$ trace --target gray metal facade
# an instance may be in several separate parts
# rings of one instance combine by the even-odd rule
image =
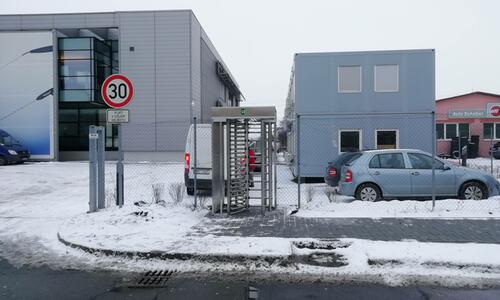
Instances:
[[[288,122],[294,124],[289,135],[288,149],[292,158],[296,156],[294,145],[297,137],[295,130],[295,115],[301,115],[300,132],[300,143],[301,177],[323,177],[328,162],[334,159],[339,153],[339,130],[356,129],[362,132],[361,149],[373,149],[375,145],[375,129],[397,129],[399,133],[399,148],[414,148],[432,152],[433,143],[432,136],[433,129],[432,114],[435,109],[435,59],[434,50],[425,50],[378,51],[360,52],[314,53],[296,54],[290,84],[285,113],[285,117]],[[374,92],[374,69],[375,65],[399,65],[399,90],[395,92]],[[338,88],[338,66],[361,66],[362,91],[355,93],[339,93]]]
[[[127,107],[130,111],[130,123],[123,126],[123,148],[129,155],[141,153],[158,157],[159,153],[151,152],[183,152],[187,131],[193,117],[196,116],[203,121],[210,121],[210,107],[215,106],[217,99],[226,104],[232,103],[224,85],[215,72],[215,62],[218,61],[224,65],[220,56],[191,10],[174,10],[172,11],[157,11],[33,15],[0,15],[0,31],[55,30],[119,28],[119,61],[120,72],[130,78],[134,85],[135,94],[132,103]],[[53,83],[57,89],[57,80]]]

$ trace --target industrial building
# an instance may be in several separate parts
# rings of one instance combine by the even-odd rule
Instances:
[[[341,152],[357,150],[399,148],[413,148],[431,152],[434,144],[433,135],[434,128],[433,115],[435,108],[435,53],[433,49],[418,50],[314,53],[301,53],[295,54],[286,105],[284,122],[288,130],[287,156],[291,164],[294,175],[298,176],[297,166],[300,159],[300,177],[323,177],[328,161],[333,161]]]
[[[473,158],[479,156],[488,158],[491,145],[500,141],[500,95],[483,92],[473,92],[440,99],[436,100],[436,120],[437,154],[443,156],[458,156],[459,137],[462,138],[460,142],[462,146],[468,143],[468,156]]]
[[[0,111],[0,129],[5,130],[30,149],[33,158],[53,160],[87,159],[88,152],[88,125],[106,125],[106,148],[111,158],[117,147],[117,132],[115,127],[105,123],[105,112],[107,108],[100,95],[100,86],[108,75],[118,73],[126,75],[134,85],[134,99],[127,108],[130,112],[130,122],[123,125],[123,147],[125,159],[140,160],[181,160],[189,125],[195,115],[201,123],[210,121],[210,108],[214,106],[238,106],[242,98],[238,85],[192,11],[188,10],[156,11],[25,15],[0,15]]]

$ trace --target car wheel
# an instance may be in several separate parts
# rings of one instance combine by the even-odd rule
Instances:
[[[0,156],[0,166],[6,165],[6,161],[5,158]]]
[[[382,199],[382,196],[379,188],[375,185],[370,183],[365,183],[367,184],[363,184],[357,189],[355,197],[357,200],[373,202],[378,201]]]
[[[485,199],[488,197],[484,185],[480,183],[476,182],[470,182],[463,185],[460,191],[460,195],[459,195],[461,199],[470,200],[478,200]]]
[[[186,191],[187,193],[187,195],[192,196],[194,195],[194,188],[192,187],[187,187]]]

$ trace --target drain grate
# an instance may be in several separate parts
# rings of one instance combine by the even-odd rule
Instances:
[[[165,287],[167,282],[175,272],[171,270],[152,270],[145,273],[132,285],[129,287],[139,287],[150,288]]]

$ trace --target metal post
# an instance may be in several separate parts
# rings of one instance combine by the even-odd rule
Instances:
[[[300,115],[296,114],[296,152],[297,170],[298,200],[298,209],[300,209],[301,203],[301,182],[300,161]]]
[[[490,133],[490,172],[493,176],[493,147],[494,131],[492,126]],[[494,124],[493,126],[495,126]]]
[[[194,177],[194,207],[196,210],[197,206],[197,118],[195,117],[193,118],[194,130],[194,155],[193,153],[194,167],[193,171]]]
[[[92,125],[89,128],[89,212],[93,212],[97,211],[97,133],[96,126]]]
[[[435,116],[435,112],[433,111],[431,116],[432,122],[432,127],[431,125],[432,131],[432,155],[433,159],[432,164],[432,211],[434,211],[435,205],[436,196],[435,195],[435,167],[435,163],[434,161],[436,157],[436,127]]]
[[[276,208],[277,204],[277,147],[276,142],[277,138],[276,133],[277,135],[276,124],[277,123],[273,122],[273,135],[272,133],[273,141],[273,183],[274,181],[273,190],[273,196],[274,194],[273,200],[274,198],[273,208]]]
[[[98,126],[96,129],[98,135],[97,144],[97,205],[98,209],[103,209],[106,207],[105,198],[105,140],[104,127]]]
[[[234,155],[231,151],[231,144],[232,140],[231,135],[231,129],[233,126],[233,121],[229,120],[227,120],[227,130],[226,134],[227,136],[226,140],[227,154],[226,162],[227,182],[226,186],[227,190],[226,199],[227,206],[227,210],[228,216],[231,212],[231,208],[232,188],[232,182],[231,165],[231,161],[233,158],[236,159],[236,157],[232,155]]]
[[[461,140],[460,134],[458,132],[458,164],[461,165],[462,157]]]
[[[116,205],[120,207],[121,208],[124,204],[124,169],[123,160],[122,137],[123,135],[121,126],[123,125],[119,124],[117,125],[118,135],[118,158],[116,168]]]
[[[266,200],[267,178],[267,163],[266,134],[266,130],[265,123],[262,119],[260,122],[260,132],[261,146],[260,144],[261,150],[260,148],[261,156],[261,183],[260,181],[261,187],[261,214],[264,215],[265,213]]]

